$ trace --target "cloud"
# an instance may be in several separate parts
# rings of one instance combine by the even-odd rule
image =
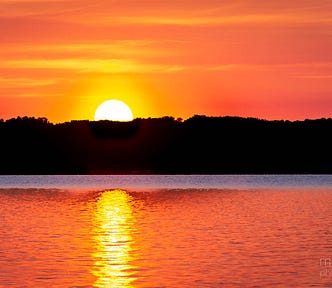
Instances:
[[[97,1],[77,0],[73,1],[65,0],[56,1],[38,0],[34,1],[26,0],[0,0],[2,7],[3,17],[26,17],[33,16],[41,19],[82,24],[87,24],[91,26],[134,25],[153,25],[202,26],[235,25],[244,24],[259,24],[266,23],[283,25],[298,24],[304,25],[321,24],[332,24],[331,3],[317,3],[317,1],[272,1],[267,3],[260,0],[228,2],[208,0],[203,3],[192,1],[180,1],[181,3],[170,1],[161,1],[164,3],[157,3],[160,1],[145,3],[125,0],[119,1]]]
[[[69,15],[79,13],[83,11],[88,11],[97,5],[94,1],[76,0],[58,0],[60,1],[52,0],[13,0],[0,0],[0,4],[2,7],[0,14],[1,16],[10,17],[20,17],[35,16],[42,17],[59,16],[68,14]]]
[[[57,55],[89,55],[90,59],[94,55],[101,57],[113,55],[114,56],[128,56],[126,57],[139,56],[150,58],[161,56],[166,56],[176,53],[171,50],[188,42],[181,41],[167,40],[110,40],[107,42],[100,41],[88,42],[83,42],[60,44],[57,43],[53,44],[38,44],[40,45],[26,44],[23,46],[19,45],[7,44],[2,45],[2,50],[0,51],[0,55],[13,55],[17,57],[18,54],[26,55],[26,53],[46,56]]]
[[[258,65],[240,64],[222,64],[224,65],[210,66],[205,67],[205,70],[216,71],[224,71],[237,70],[252,69]]]
[[[206,69],[212,71],[217,71],[240,70],[261,70],[268,71],[266,70],[287,69],[332,69],[332,62],[306,62],[304,63],[295,63],[273,64],[243,64],[239,63],[233,64],[225,64],[213,66],[206,66]]]
[[[52,85],[56,83],[56,79],[42,79],[22,78],[0,78],[0,84],[2,89],[14,88],[21,87],[28,87],[47,86]]]
[[[61,93],[53,93],[47,92],[47,94],[38,92],[31,93],[23,92],[18,92],[21,91],[17,89],[14,91],[7,92],[1,94],[6,95],[8,96],[4,96],[0,95],[1,99],[4,99],[8,97],[11,99],[20,98],[39,98],[39,100],[41,96],[44,97],[48,97],[46,98],[52,97],[56,98],[57,97],[63,96],[63,94]]]
[[[191,26],[214,26],[221,25],[244,24],[259,24],[264,23],[279,24],[283,25],[288,24],[332,24],[332,17],[323,17],[323,15],[307,14],[297,15],[299,14],[284,13],[286,14],[257,14],[226,16],[186,17],[162,17],[164,16],[156,17],[137,16],[127,17],[111,17],[103,19],[104,24],[121,24],[126,25],[130,24],[135,25],[139,24],[146,25],[168,25]]]
[[[181,71],[185,69],[185,67],[176,65],[146,64],[127,59],[97,59],[66,58],[62,59],[32,59],[10,60],[6,60],[0,61],[1,68],[30,69],[51,69],[70,70],[79,73],[171,73]]]
[[[39,59],[0,60],[1,69],[43,69],[47,70],[51,69],[65,71],[75,73],[109,73],[113,74],[128,73],[172,73],[186,71],[195,71],[199,72],[206,71],[226,71],[246,71],[250,70],[261,71],[269,71],[286,70],[290,72],[303,71],[310,72],[312,69],[324,71],[332,69],[332,62],[316,62],[296,63],[274,64],[237,63],[227,63],[215,65],[189,65],[175,64],[171,65],[155,63],[144,63],[129,59],[107,59],[85,58],[72,58],[50,59]],[[35,82],[28,78],[21,78],[16,80],[24,85],[50,85],[54,79],[42,79]],[[0,83],[9,82],[15,80],[0,78]]]
[[[332,79],[332,74],[328,74],[330,75],[294,75],[293,78],[312,79],[323,80],[328,80]]]

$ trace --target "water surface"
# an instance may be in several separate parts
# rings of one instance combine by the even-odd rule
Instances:
[[[241,188],[245,189],[250,188],[269,187],[332,187],[332,175],[0,175],[0,187],[15,188],[93,188],[103,189],[118,188],[124,189],[127,188],[202,188]]]
[[[287,183],[283,182],[285,176],[276,176],[255,182],[251,177],[251,184],[246,185],[240,181],[238,186],[229,180],[228,185],[216,178],[210,188],[193,184],[205,182],[200,177],[186,176],[174,183],[174,176],[167,176],[170,182],[163,179],[159,186],[155,177],[152,184],[145,179],[132,179],[120,188],[120,183],[124,178],[110,182],[104,179],[106,187],[98,187],[89,176],[76,185],[68,180],[67,176],[60,176],[47,187],[44,177],[37,176],[41,185],[32,188],[37,180],[30,175],[29,182],[18,182],[19,176],[10,176],[17,179],[14,184],[1,182],[0,197],[0,287],[328,287],[332,286],[332,240],[331,236],[332,218],[332,186],[328,185],[330,176],[311,176],[292,179]],[[141,185],[134,187],[137,180]]]

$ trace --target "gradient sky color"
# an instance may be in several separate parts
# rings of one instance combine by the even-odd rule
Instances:
[[[109,99],[124,100],[132,109],[135,117],[153,117],[170,116],[187,118],[195,114],[218,116],[228,115],[249,116],[267,119],[296,119],[332,117],[332,0],[326,0],[231,0],[183,0],[179,1],[89,0],[0,0],[0,118],[6,119],[18,116],[46,117],[53,122],[60,122],[76,119],[92,119],[98,104]]]

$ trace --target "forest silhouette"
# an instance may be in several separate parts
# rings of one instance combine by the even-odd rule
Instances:
[[[93,121],[84,120],[55,124],[51,123],[45,118],[25,117],[0,121],[0,151],[1,155],[0,174],[197,174],[241,174],[332,173],[332,119],[324,119],[297,121],[270,121],[253,118],[227,117],[211,117],[196,115],[184,121],[170,117],[142,119],[136,119],[131,122]]]

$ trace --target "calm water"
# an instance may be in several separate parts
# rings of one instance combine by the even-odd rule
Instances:
[[[294,176],[52,176],[0,176],[0,287],[332,287],[332,176]]]

